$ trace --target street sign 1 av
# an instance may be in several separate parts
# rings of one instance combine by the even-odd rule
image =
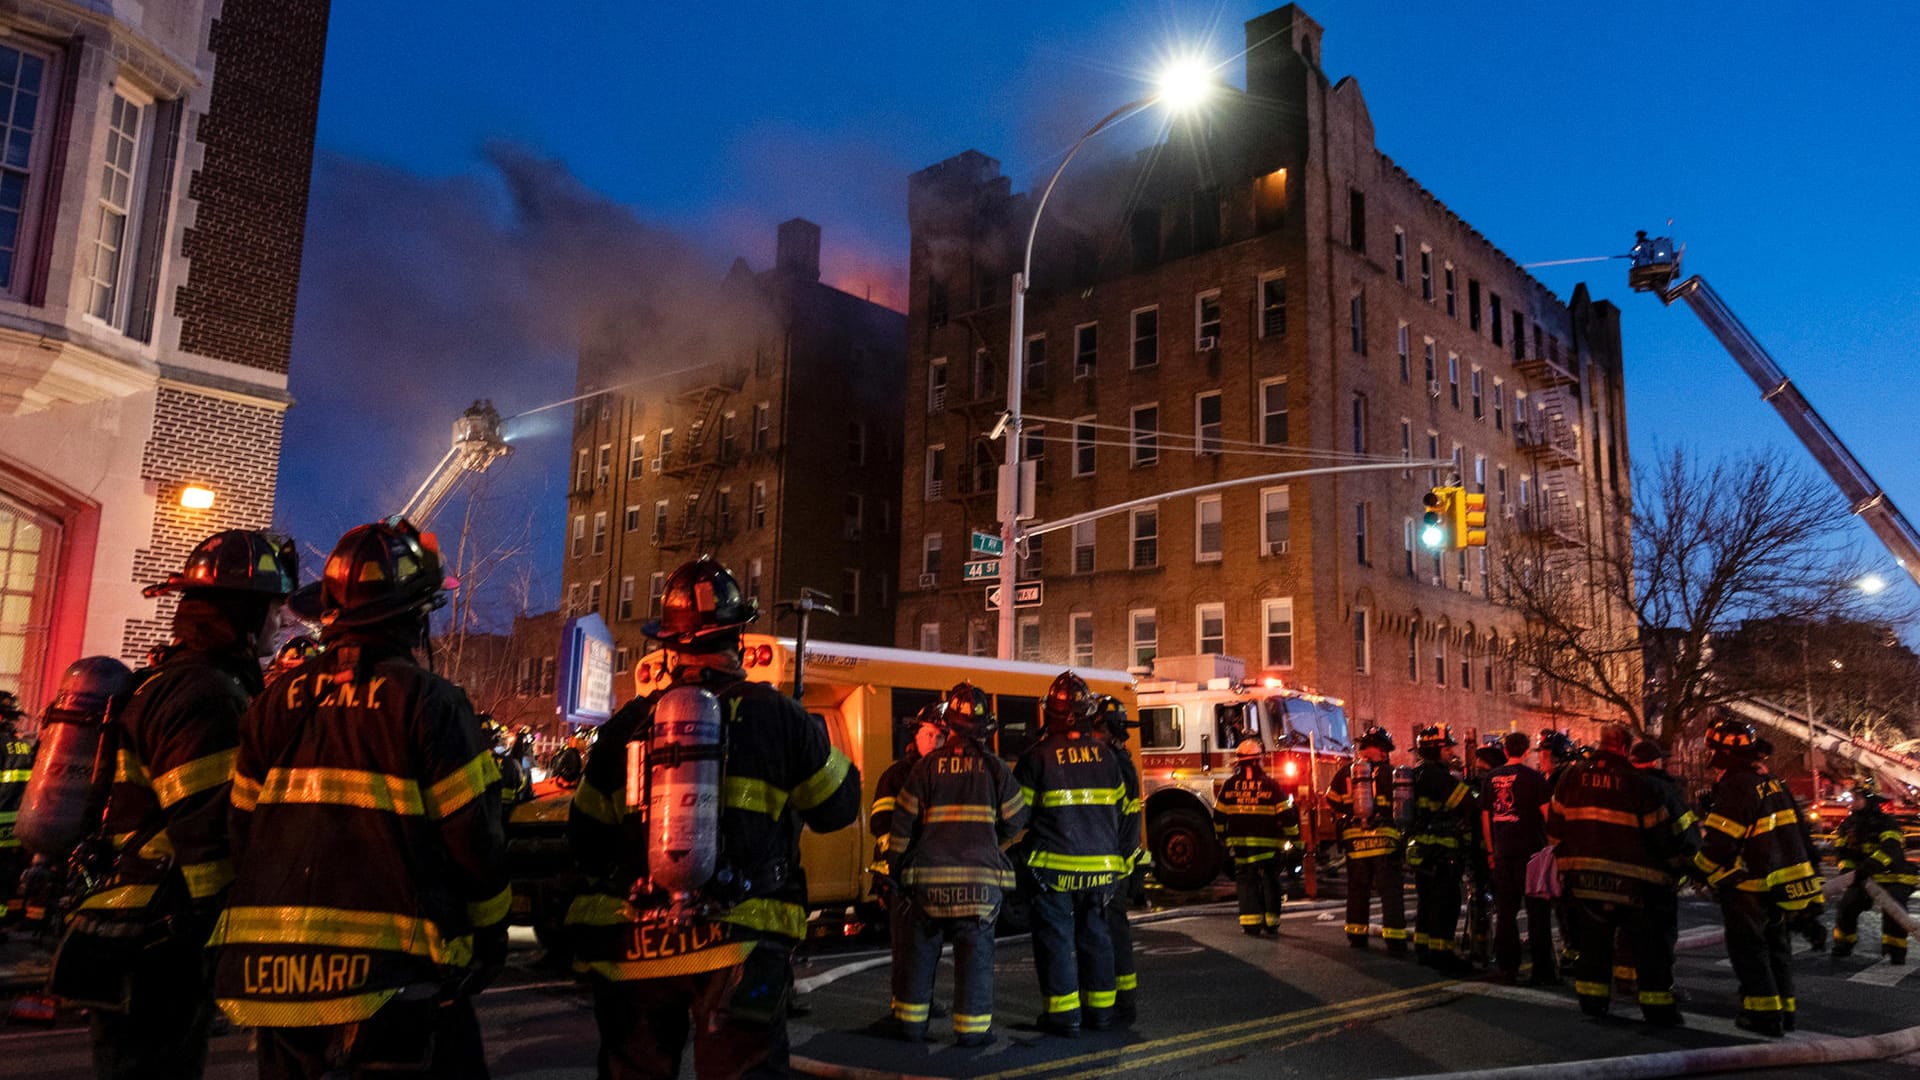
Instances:
[[[964,563],[962,570],[963,581],[982,581],[996,579],[1000,573],[1000,559],[990,559]]]
[[[1038,607],[1043,604],[1043,582],[1029,582],[1016,584],[1015,589],[1014,605],[1015,609]],[[996,585],[985,589],[986,611],[999,610],[1000,586]]]
[[[971,553],[978,554],[996,556],[1003,554],[1003,542],[1001,538],[993,534],[975,531],[971,532]]]

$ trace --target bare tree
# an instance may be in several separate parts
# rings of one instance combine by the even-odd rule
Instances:
[[[1703,464],[1677,448],[1636,474],[1630,543],[1567,551],[1525,545],[1510,548],[1505,558],[1506,598],[1526,615],[1527,627],[1518,651],[1520,661],[1554,689],[1589,696],[1619,711],[1633,726],[1671,739],[1713,705],[1741,698],[1782,694],[1800,682],[1799,669],[1759,665],[1733,675],[1715,662],[1714,640],[1754,620],[1793,622],[1849,616],[1862,600],[1854,584],[1864,566],[1846,540],[1850,517],[1830,486],[1791,465],[1778,453],[1747,453]],[[1606,611],[1630,611],[1632,618],[1609,619]]]

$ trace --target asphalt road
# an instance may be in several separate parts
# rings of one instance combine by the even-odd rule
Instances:
[[[1563,1061],[1760,1041],[1733,1027],[1735,996],[1732,972],[1719,945],[1682,953],[1678,982],[1688,996],[1686,1028],[1658,1031],[1637,1022],[1637,1006],[1621,997],[1612,1020],[1592,1021],[1578,1014],[1570,990],[1535,990],[1444,978],[1375,947],[1362,952],[1347,947],[1333,902],[1291,904],[1279,941],[1246,938],[1223,905],[1209,904],[1163,912],[1136,928],[1143,1013],[1132,1029],[1057,1040],[1030,1029],[1041,1004],[1025,939],[1004,939],[997,962],[996,1042],[977,1051],[951,1047],[943,1021],[934,1021],[935,1041],[915,1047],[861,1033],[889,1004],[888,971],[882,952],[855,942],[812,951],[798,971],[810,1013],[793,1021],[795,1056],[826,1064],[837,1075],[985,1076],[1027,1080],[1090,1080],[1095,1077],[1376,1077]],[[516,967],[480,1004],[495,1077],[576,1079],[591,1076],[595,1034],[584,992],[532,965],[536,952],[529,945],[516,951]],[[1920,965],[1894,968],[1878,960],[1872,946],[1844,962],[1804,952],[1796,957],[1801,1029],[1792,1039],[1872,1034],[1920,1024]],[[87,1077],[84,1030],[70,1017],[52,1031],[12,1028],[0,1033],[0,1076]],[[253,1076],[244,1032],[215,1039],[209,1076],[220,1080]],[[1912,1077],[1920,1059],[1821,1068],[1821,1077]],[[1683,935],[1716,926],[1711,906],[1689,902],[1683,909]],[[1877,940],[1877,916],[1862,925],[1864,943]]]

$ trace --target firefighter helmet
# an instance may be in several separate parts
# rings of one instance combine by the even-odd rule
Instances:
[[[1576,749],[1571,739],[1566,733],[1553,729],[1543,729],[1536,744],[1539,749],[1547,752],[1551,760],[1558,762],[1571,762],[1575,757]]]
[[[1436,723],[1423,726],[1417,733],[1416,745],[1418,750],[1436,752],[1458,744],[1451,732],[1450,725],[1445,723]]]
[[[1126,743],[1132,723],[1125,705],[1122,701],[1111,695],[1102,695],[1096,701],[1096,716],[1099,726],[1114,743]]]
[[[1885,805],[1888,800],[1880,791],[1878,783],[1875,778],[1870,777],[1855,784],[1853,794],[1861,801],[1863,806],[1869,810],[1876,810]]]
[[[945,728],[957,735],[982,741],[991,735],[996,723],[989,695],[969,682],[962,681],[947,693],[942,721]]]
[[[1085,681],[1072,671],[1065,671],[1054,679],[1046,695],[1044,706],[1045,727],[1055,729],[1079,726],[1093,718],[1097,705]]]
[[[945,724],[943,709],[943,702],[934,702],[924,706],[910,717],[902,717],[900,721],[901,729],[911,736],[915,734],[924,726],[931,725],[944,730]]]
[[[1390,753],[1396,748],[1391,736],[1385,729],[1378,726],[1369,726],[1360,736],[1355,744],[1356,748],[1361,749],[1375,748]]]
[[[1748,722],[1733,718],[1723,718],[1709,725],[1706,734],[1706,746],[1715,754],[1753,756],[1756,752],[1756,739],[1754,727]]]
[[[434,610],[445,604],[445,591],[457,587],[458,582],[445,573],[435,536],[422,533],[404,519],[392,518],[353,528],[338,541],[324,567],[319,598],[324,623],[333,627],[362,627]]]
[[[9,691],[0,691],[0,723],[12,723],[18,721],[25,715],[20,707],[16,695]]]
[[[1236,759],[1242,761],[1257,760],[1264,752],[1264,748],[1258,739],[1248,738],[1243,740],[1236,746],[1235,753]]]
[[[758,616],[757,604],[747,597],[730,571],[708,555],[680,565],[665,581],[661,599],[661,617],[644,625],[642,633],[671,647],[687,651],[701,651],[701,645],[724,647],[730,634],[752,623]]]
[[[237,529],[219,532],[201,541],[188,556],[183,571],[170,573],[165,580],[146,586],[142,591],[143,596],[152,597],[188,589],[202,588],[261,593],[276,598],[286,598],[298,585],[298,552],[291,540],[258,531]]]

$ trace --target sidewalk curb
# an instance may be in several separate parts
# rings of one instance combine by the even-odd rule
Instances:
[[[1876,1035],[1847,1038],[1831,1037],[1740,1046],[1728,1046],[1546,1064],[1420,1075],[1402,1080],[1630,1080],[1750,1069],[1777,1068],[1888,1059],[1920,1051],[1920,1025]]]

